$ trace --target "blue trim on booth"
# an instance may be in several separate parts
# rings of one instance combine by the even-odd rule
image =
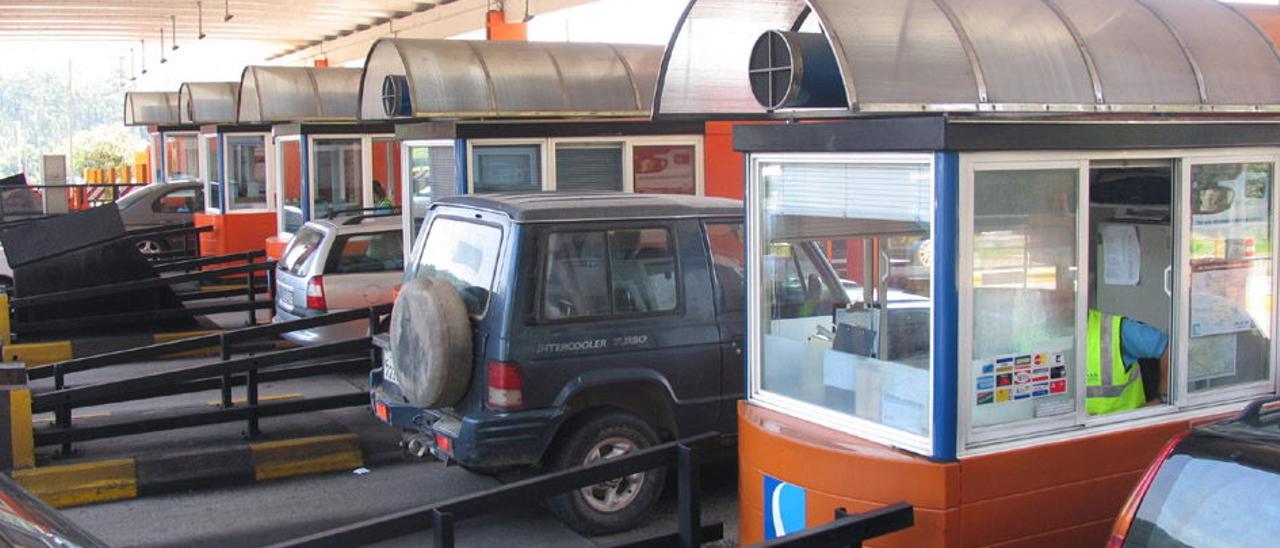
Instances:
[[[468,175],[468,168],[467,139],[456,139],[454,144],[455,164],[455,190],[458,195],[464,195],[468,193],[467,183]]]
[[[951,461],[957,459],[958,385],[958,291],[956,273],[957,268],[959,223],[958,216],[959,170],[958,154],[953,152],[935,153],[935,194],[933,258],[934,309],[933,322],[933,397],[932,452],[934,460]]]
[[[304,223],[310,220],[311,210],[311,185],[309,168],[310,166],[310,153],[309,148],[310,138],[304,134],[299,140],[300,146],[301,201],[302,221]]]

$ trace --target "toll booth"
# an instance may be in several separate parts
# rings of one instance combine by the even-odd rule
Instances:
[[[400,149],[386,160],[409,178],[393,193],[396,205],[405,204],[404,226],[406,255],[431,200],[454,194],[525,191],[583,190],[707,194],[703,121],[650,121],[655,85],[663,49],[655,46],[573,43],[505,42],[384,38],[376,42],[369,52],[361,84],[360,119],[393,122]]]
[[[124,126],[142,126],[147,128],[149,140],[149,164],[152,170],[150,180],[154,182],[199,181],[199,126],[181,123],[178,92],[125,92]]]
[[[269,208],[271,181],[270,160],[271,142],[269,124],[237,124],[239,93],[239,82],[189,82],[181,85],[179,92],[179,115],[183,123],[199,127],[198,147],[200,180],[204,183],[203,195],[197,206],[196,223],[201,226],[213,226],[213,231],[201,233],[201,253],[214,256],[262,249],[264,240],[275,233],[275,215]]]
[[[711,242],[725,249],[720,291],[747,315],[743,345],[745,401],[738,403],[741,542],[754,543],[832,520],[838,507],[854,513],[905,500],[915,506],[915,527],[877,540],[876,546],[1105,545],[1126,497],[1164,443],[1191,424],[1237,411],[1249,400],[1277,393],[1275,280],[1276,173],[1280,152],[1280,60],[1268,39],[1231,7],[1211,0],[1000,2],[694,0],[673,36],[659,84],[656,118],[734,115],[789,122],[736,127],[734,146],[747,154],[745,238]]]
[[[395,150],[393,129],[390,124],[358,123],[357,118],[361,69],[304,67],[250,66],[244,70],[241,81],[238,124],[268,124],[272,127],[274,183],[269,206],[275,217],[275,232],[266,241],[268,256],[278,257],[295,232],[304,222],[340,211],[373,208],[379,203],[379,187],[385,197],[386,185],[399,185],[399,164],[385,161]]]

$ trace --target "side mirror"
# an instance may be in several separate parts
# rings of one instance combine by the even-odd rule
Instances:
[[[1192,198],[1192,210],[1195,215],[1213,215],[1227,211],[1232,207],[1235,196],[1234,189],[1215,184],[1195,189]]]

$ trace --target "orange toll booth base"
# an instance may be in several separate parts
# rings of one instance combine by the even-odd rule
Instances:
[[[262,250],[264,240],[276,232],[276,216],[274,212],[235,212],[226,214],[196,213],[194,223],[198,226],[212,226],[214,230],[200,234],[201,256],[214,256],[251,251]]]
[[[870,541],[866,545],[887,547],[1050,546],[1104,546],[1115,518],[1131,490],[1160,449],[1172,437],[1191,425],[1185,420],[961,458],[958,462],[937,462],[772,411],[757,405],[739,402],[740,540],[744,545],[762,542],[766,532],[766,486],[783,482],[797,488],[807,528],[831,521],[838,507],[855,514],[903,500],[915,506],[915,527]],[[778,524],[782,519],[777,493],[772,493],[769,518]]]

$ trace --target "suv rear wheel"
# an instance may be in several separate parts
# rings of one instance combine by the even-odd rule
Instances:
[[[549,509],[570,528],[587,535],[601,535],[619,532],[633,528],[645,518],[656,503],[665,481],[665,468],[629,475],[553,497],[548,502]],[[634,415],[618,411],[609,411],[594,415],[572,426],[550,464],[557,471],[588,465],[649,447],[657,443],[658,437],[652,427]]]

